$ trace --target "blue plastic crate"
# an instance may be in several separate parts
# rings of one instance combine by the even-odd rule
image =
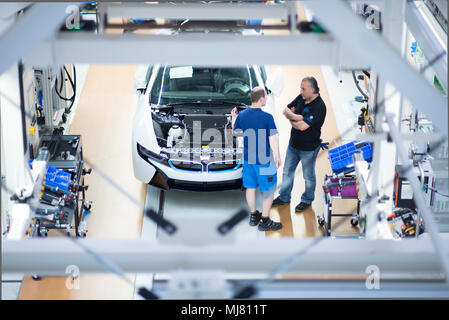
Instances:
[[[62,175],[50,173],[51,174],[46,174],[46,180],[54,180],[56,177],[59,180],[67,182],[70,182],[71,178],[64,175]]]
[[[55,175],[47,175],[46,177],[45,184],[50,186],[57,187],[63,189],[67,191],[69,190],[70,182],[70,180],[68,180],[59,176]]]
[[[47,170],[46,175],[55,175],[59,177],[68,181],[72,180],[71,179],[71,174],[63,170],[55,168],[51,166],[47,166]]]
[[[47,168],[45,178],[45,184],[51,186],[60,188],[68,191],[69,189],[72,175],[69,173],[63,170],[50,166],[47,165]],[[34,159],[30,159],[29,161],[30,167]]]
[[[70,185],[71,179],[71,174],[59,169],[49,166],[48,165],[47,170],[45,184],[50,185],[48,186],[58,187],[65,190],[68,190]]]
[[[338,173],[353,171],[354,169],[354,165],[352,157],[356,150],[361,150],[366,161],[372,161],[372,149],[370,144],[366,142],[361,142],[353,141],[339,147],[329,150],[328,155],[331,165],[333,172]]]

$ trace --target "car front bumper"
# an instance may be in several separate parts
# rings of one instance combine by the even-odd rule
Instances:
[[[133,149],[134,170],[136,178],[144,182],[159,188],[166,189],[174,189],[194,191],[215,191],[239,189],[242,187],[242,170],[241,166],[231,169],[207,172],[183,170],[175,167],[167,162],[159,159],[152,158],[139,152],[136,145]]]

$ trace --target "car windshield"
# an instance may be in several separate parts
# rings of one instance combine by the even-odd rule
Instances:
[[[257,86],[256,78],[253,67],[248,66],[233,68],[224,68],[181,66],[166,66],[159,68],[150,96],[150,103],[160,105],[181,102],[208,102],[217,101],[243,103],[250,106],[250,93],[253,87]]]

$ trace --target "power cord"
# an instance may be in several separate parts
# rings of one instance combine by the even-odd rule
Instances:
[[[63,84],[62,81],[60,87],[59,92],[57,88],[58,86],[58,80],[56,77],[55,82],[55,91],[56,93],[60,99],[66,101],[70,101],[71,103],[69,107],[65,109],[64,114],[66,114],[70,113],[75,101],[76,93],[76,69],[74,65],[73,66],[74,77],[72,79],[65,65],[64,64],[63,68],[73,89],[73,93],[71,97],[70,98],[64,97],[62,96],[60,91],[62,91]],[[63,77],[62,71],[61,69],[61,81]]]
[[[358,81],[355,75],[355,71],[352,71],[352,75],[354,80],[354,82],[357,88],[366,100],[370,100],[369,99],[368,95],[364,92],[363,91],[360,87],[358,83]]]
[[[441,195],[441,196],[449,198],[449,195],[444,194],[440,192],[436,189],[431,187],[425,186],[426,192],[428,188],[429,189],[433,191],[437,194]]]

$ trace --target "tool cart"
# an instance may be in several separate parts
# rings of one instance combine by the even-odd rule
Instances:
[[[77,237],[85,237],[87,232],[86,225],[86,220],[91,208],[91,202],[86,200],[86,191],[88,186],[84,184],[84,176],[91,173],[91,169],[85,171],[82,150],[82,146],[81,135],[63,135],[58,133],[51,135],[42,135],[37,152],[42,148],[48,149],[49,153],[49,158],[38,205],[36,209],[35,225],[38,236],[47,236],[48,230],[53,229],[65,230],[69,237],[73,228]]]
[[[357,178],[353,175],[346,175],[342,177],[334,178],[325,174],[325,178],[323,186],[324,194],[324,203],[323,216],[318,217],[318,222],[321,227],[324,227],[326,222],[327,222],[326,236],[331,236],[332,217],[337,216],[350,216],[354,217],[350,221],[351,225],[355,227],[359,224],[359,217],[360,201],[358,197],[357,186]],[[356,213],[342,214],[337,214],[332,212],[332,204],[334,199],[357,199],[357,209]]]
[[[328,154],[333,174],[331,175],[325,175],[323,184],[324,198],[324,203],[323,216],[318,217],[318,224],[323,228],[327,222],[326,235],[331,237],[332,217],[337,216],[352,216],[350,222],[353,227],[357,226],[360,221],[360,200],[358,196],[357,181],[357,177],[354,173],[355,169],[354,165],[353,154],[357,151],[362,152],[365,160],[369,162],[372,160],[372,149],[370,143],[353,141],[339,147],[329,150]],[[357,200],[357,209],[355,213],[345,214],[337,214],[332,212],[332,204],[334,199],[352,199]]]

